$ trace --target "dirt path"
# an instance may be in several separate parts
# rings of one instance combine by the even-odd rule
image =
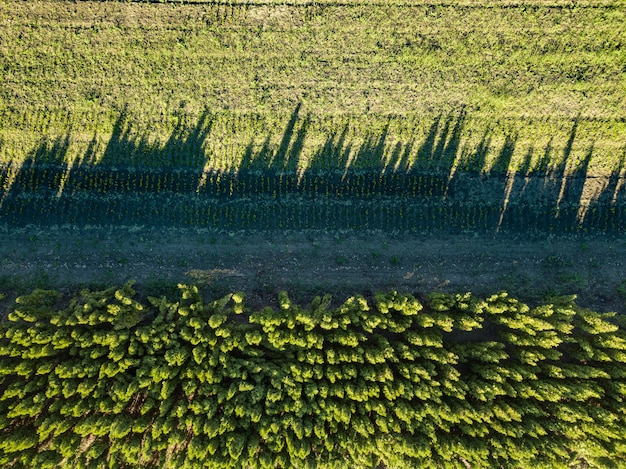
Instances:
[[[196,282],[206,285],[207,292],[218,294],[234,289],[246,292],[249,302],[260,304],[275,301],[277,292],[285,288],[298,301],[308,301],[316,294],[330,292],[339,300],[353,292],[368,293],[389,288],[421,294],[436,290],[455,292],[471,291],[477,294],[487,294],[503,290],[532,303],[554,295],[578,294],[580,304],[603,311],[626,311],[626,299],[618,292],[626,287],[626,239],[602,237],[556,237],[540,239],[525,239],[519,236],[395,236],[381,233],[359,234],[282,233],[218,234],[206,231],[177,229],[163,230],[128,227],[75,229],[66,227],[46,229],[4,229],[0,234],[0,292],[8,293],[5,302],[34,287],[75,288],[79,286],[102,287],[136,279],[139,292],[154,295],[171,292],[178,282]]]

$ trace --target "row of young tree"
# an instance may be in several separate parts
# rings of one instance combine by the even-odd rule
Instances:
[[[205,302],[195,286],[180,285],[180,297],[174,300],[163,297],[139,301],[130,283],[121,288],[76,293],[69,301],[55,292],[38,290],[17,299],[7,321],[0,323],[0,466],[5,467],[66,467],[91,468],[156,467],[186,468],[365,467],[476,468],[509,467],[523,468],[622,467],[626,464],[626,333],[623,317],[577,307],[572,296],[533,308],[502,293],[483,299],[469,295],[432,294],[422,303],[413,296],[391,292],[368,299],[357,295],[334,307],[329,296],[317,298],[306,308],[293,303],[285,292],[279,295],[279,307],[250,311],[241,292]]]

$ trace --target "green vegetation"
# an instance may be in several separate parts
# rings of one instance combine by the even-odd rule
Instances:
[[[600,8],[573,7],[567,2],[523,2],[517,7],[491,2],[469,2],[463,7],[414,2],[399,6],[379,5],[284,5],[280,6],[151,4],[111,2],[104,4],[36,1],[31,3],[5,2],[0,6],[3,70],[0,97],[2,116],[2,160],[9,161],[23,156],[46,136],[51,140],[71,134],[67,159],[81,158],[89,147],[93,158],[98,161],[121,113],[125,112],[129,140],[163,146],[175,131],[192,125],[207,109],[219,115],[204,148],[215,169],[235,166],[249,144],[279,146],[284,121],[298,103],[303,103],[302,114],[310,115],[303,157],[310,156],[329,134],[349,125],[348,141],[353,149],[389,124],[388,152],[396,143],[423,139],[435,117],[466,108],[469,120],[463,130],[462,147],[467,151],[477,148],[485,131],[491,135],[486,162],[496,157],[507,136],[517,138],[514,161],[520,165],[530,148],[536,161],[549,141],[554,151],[551,163],[558,164],[574,119],[580,119],[575,151],[581,161],[591,145],[609,170],[620,162],[625,128],[624,74],[625,10],[621,2],[599,2]]]
[[[0,462],[5,467],[272,467],[375,467],[381,462],[391,468],[422,467],[514,467],[527,468],[622,467],[626,460],[625,382],[626,340],[623,317],[578,308],[571,296],[532,308],[502,293],[483,299],[462,295],[433,294],[423,303],[408,294],[382,293],[369,300],[357,295],[334,307],[329,296],[315,298],[307,308],[293,304],[285,292],[278,296],[278,307],[249,311],[240,292],[206,303],[194,286],[180,285],[177,299],[162,297],[139,302],[129,284],[101,291],[84,290],[65,299],[53,291],[38,290],[19,298],[0,328]]]
[[[382,230],[386,232],[471,231],[626,232],[626,5],[610,0],[462,0],[456,3],[422,0],[184,2],[82,2],[5,0],[0,7],[0,225],[108,225],[189,226],[225,230]],[[206,302],[195,285],[175,288],[155,276],[145,289],[155,297],[138,298],[131,285],[64,295],[48,289],[55,280],[44,267],[31,276],[37,291],[18,297],[0,324],[0,466],[11,468],[377,467],[464,468],[516,467],[525,468],[622,467],[626,465],[626,325],[622,316],[580,308],[571,297],[552,299],[534,309],[502,293],[483,299],[469,295],[432,294],[422,301],[397,292],[353,297],[335,306],[327,295],[302,308],[281,292],[277,308],[251,309],[240,292]],[[569,289],[587,286],[587,277],[562,271],[568,261],[551,254],[539,266]],[[199,284],[209,284],[222,269],[202,270],[182,256],[175,263]],[[372,261],[394,268],[408,263],[404,256],[372,250]],[[18,274],[0,276],[3,291],[24,290]],[[353,257],[337,254],[335,270],[351,267]],[[131,259],[120,251],[114,265],[124,269]],[[2,308],[15,296],[0,297]],[[614,288],[623,297],[624,281]]]
[[[199,116],[206,108],[234,113],[289,114],[297,102],[306,101],[307,111],[316,116],[371,113],[369,117],[448,111],[451,106],[466,106],[494,124],[501,118],[560,119],[609,119],[610,125],[599,123],[599,129],[620,129],[616,125],[624,115],[623,79],[624,7],[620,2],[593,2],[599,6],[588,8],[584,3],[524,1],[513,7],[502,2],[467,1],[465,7],[432,2],[406,2],[403,6],[351,4],[253,6],[249,5],[194,5],[109,2],[105,4],[56,2],[36,1],[25,5],[19,2],[3,2],[2,11],[4,79],[2,101],[8,111],[26,111],[25,123],[37,124],[37,129],[62,126],[69,112],[90,139],[92,130],[112,130],[112,121],[126,104],[136,132],[154,123],[174,129],[181,103],[186,111]]]
[[[0,59],[4,66],[0,73],[0,220],[10,223],[121,223],[145,215],[144,223],[203,226],[228,229],[371,229],[423,231],[429,228],[449,231],[511,229],[518,225],[544,231],[623,231],[626,118],[625,77],[626,9],[621,1],[551,1],[493,2],[486,1],[440,2],[250,2],[226,4],[11,1],[0,3]],[[163,204],[173,207],[166,214],[158,213]],[[210,196],[199,201],[196,192]],[[226,205],[216,199],[231,197]],[[409,179],[417,174],[427,181]]]
[[[626,228],[626,153],[618,168],[606,174],[594,174],[592,150],[579,163],[573,149],[581,120],[572,122],[566,146],[554,166],[551,143],[536,164],[529,151],[519,172],[511,169],[517,140],[507,137],[494,162],[486,163],[492,136],[484,134],[477,151],[463,151],[461,135],[468,119],[466,111],[434,118],[424,141],[397,142],[389,154],[390,123],[355,149],[347,140],[348,124],[339,133],[329,132],[325,143],[302,164],[302,153],[309,129],[309,117],[301,117],[302,104],[297,105],[285,125],[278,147],[266,143],[259,150],[251,143],[234,166],[219,159],[217,168],[204,154],[210,131],[220,118],[207,111],[191,130],[177,130],[163,147],[130,138],[126,113],[122,113],[99,159],[90,150],[99,146],[94,139],[80,162],[69,161],[71,135],[50,142],[45,140],[20,164],[6,166],[0,178],[4,191],[0,205],[0,218],[13,225],[38,224],[77,225],[132,224],[178,226],[187,225],[226,230],[323,230],[368,229],[411,232],[444,231],[448,232],[510,230],[550,232],[624,232]]]

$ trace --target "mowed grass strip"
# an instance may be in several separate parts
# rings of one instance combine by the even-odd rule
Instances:
[[[371,2],[264,4],[203,4],[29,1],[0,3],[0,113],[0,162],[22,161],[46,139],[68,138],[67,160],[82,159],[89,152],[95,162],[121,123],[125,138],[155,149],[193,129],[207,111],[216,116],[201,143],[212,169],[236,167],[249,147],[257,151],[265,145],[277,153],[294,109],[298,109],[294,131],[307,127],[299,155],[305,160],[346,131],[343,146],[355,149],[384,136],[384,154],[390,154],[399,143],[416,153],[434,127],[440,136],[444,121],[464,115],[458,153],[484,151],[485,135],[489,136],[485,164],[497,158],[510,139],[516,141],[510,164],[520,166],[530,152],[537,163],[549,152],[557,166],[565,153],[579,160],[592,151],[595,157],[589,168],[594,171],[613,171],[622,164],[626,131],[626,29],[626,8],[622,2],[583,2],[574,7],[559,0],[548,2],[392,2],[384,5]]]

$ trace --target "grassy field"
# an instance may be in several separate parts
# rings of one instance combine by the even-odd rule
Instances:
[[[375,229],[409,231],[491,231],[503,228],[557,231],[625,231],[626,56],[624,52],[626,9],[621,2],[458,2],[235,3],[81,3],[36,1],[0,4],[0,81],[0,219],[5,223],[150,223],[235,229]]]
[[[577,2],[577,8],[563,1],[491,2],[323,2],[203,4],[89,2],[7,1],[0,4],[0,116],[0,162],[20,162],[45,140],[69,139],[65,160],[100,159],[122,116],[126,140],[162,149],[174,135],[183,135],[207,113],[214,117],[200,145],[212,169],[237,168],[247,147],[279,149],[284,129],[296,106],[300,106],[296,128],[307,125],[300,156],[302,166],[333,136],[347,130],[344,146],[353,152],[385,130],[383,157],[392,153],[396,145],[426,140],[435,120],[466,113],[459,136],[458,155],[473,155],[489,140],[483,163],[488,170],[509,137],[516,140],[510,168],[520,168],[530,153],[532,164],[539,164],[546,147],[552,149],[551,164],[558,165],[568,144],[574,163],[593,150],[592,172],[605,172],[621,167],[626,133],[626,57],[624,53],[626,10],[621,2]],[[568,143],[574,120],[577,124],[574,143]],[[408,160],[415,159],[419,145],[413,145]]]

